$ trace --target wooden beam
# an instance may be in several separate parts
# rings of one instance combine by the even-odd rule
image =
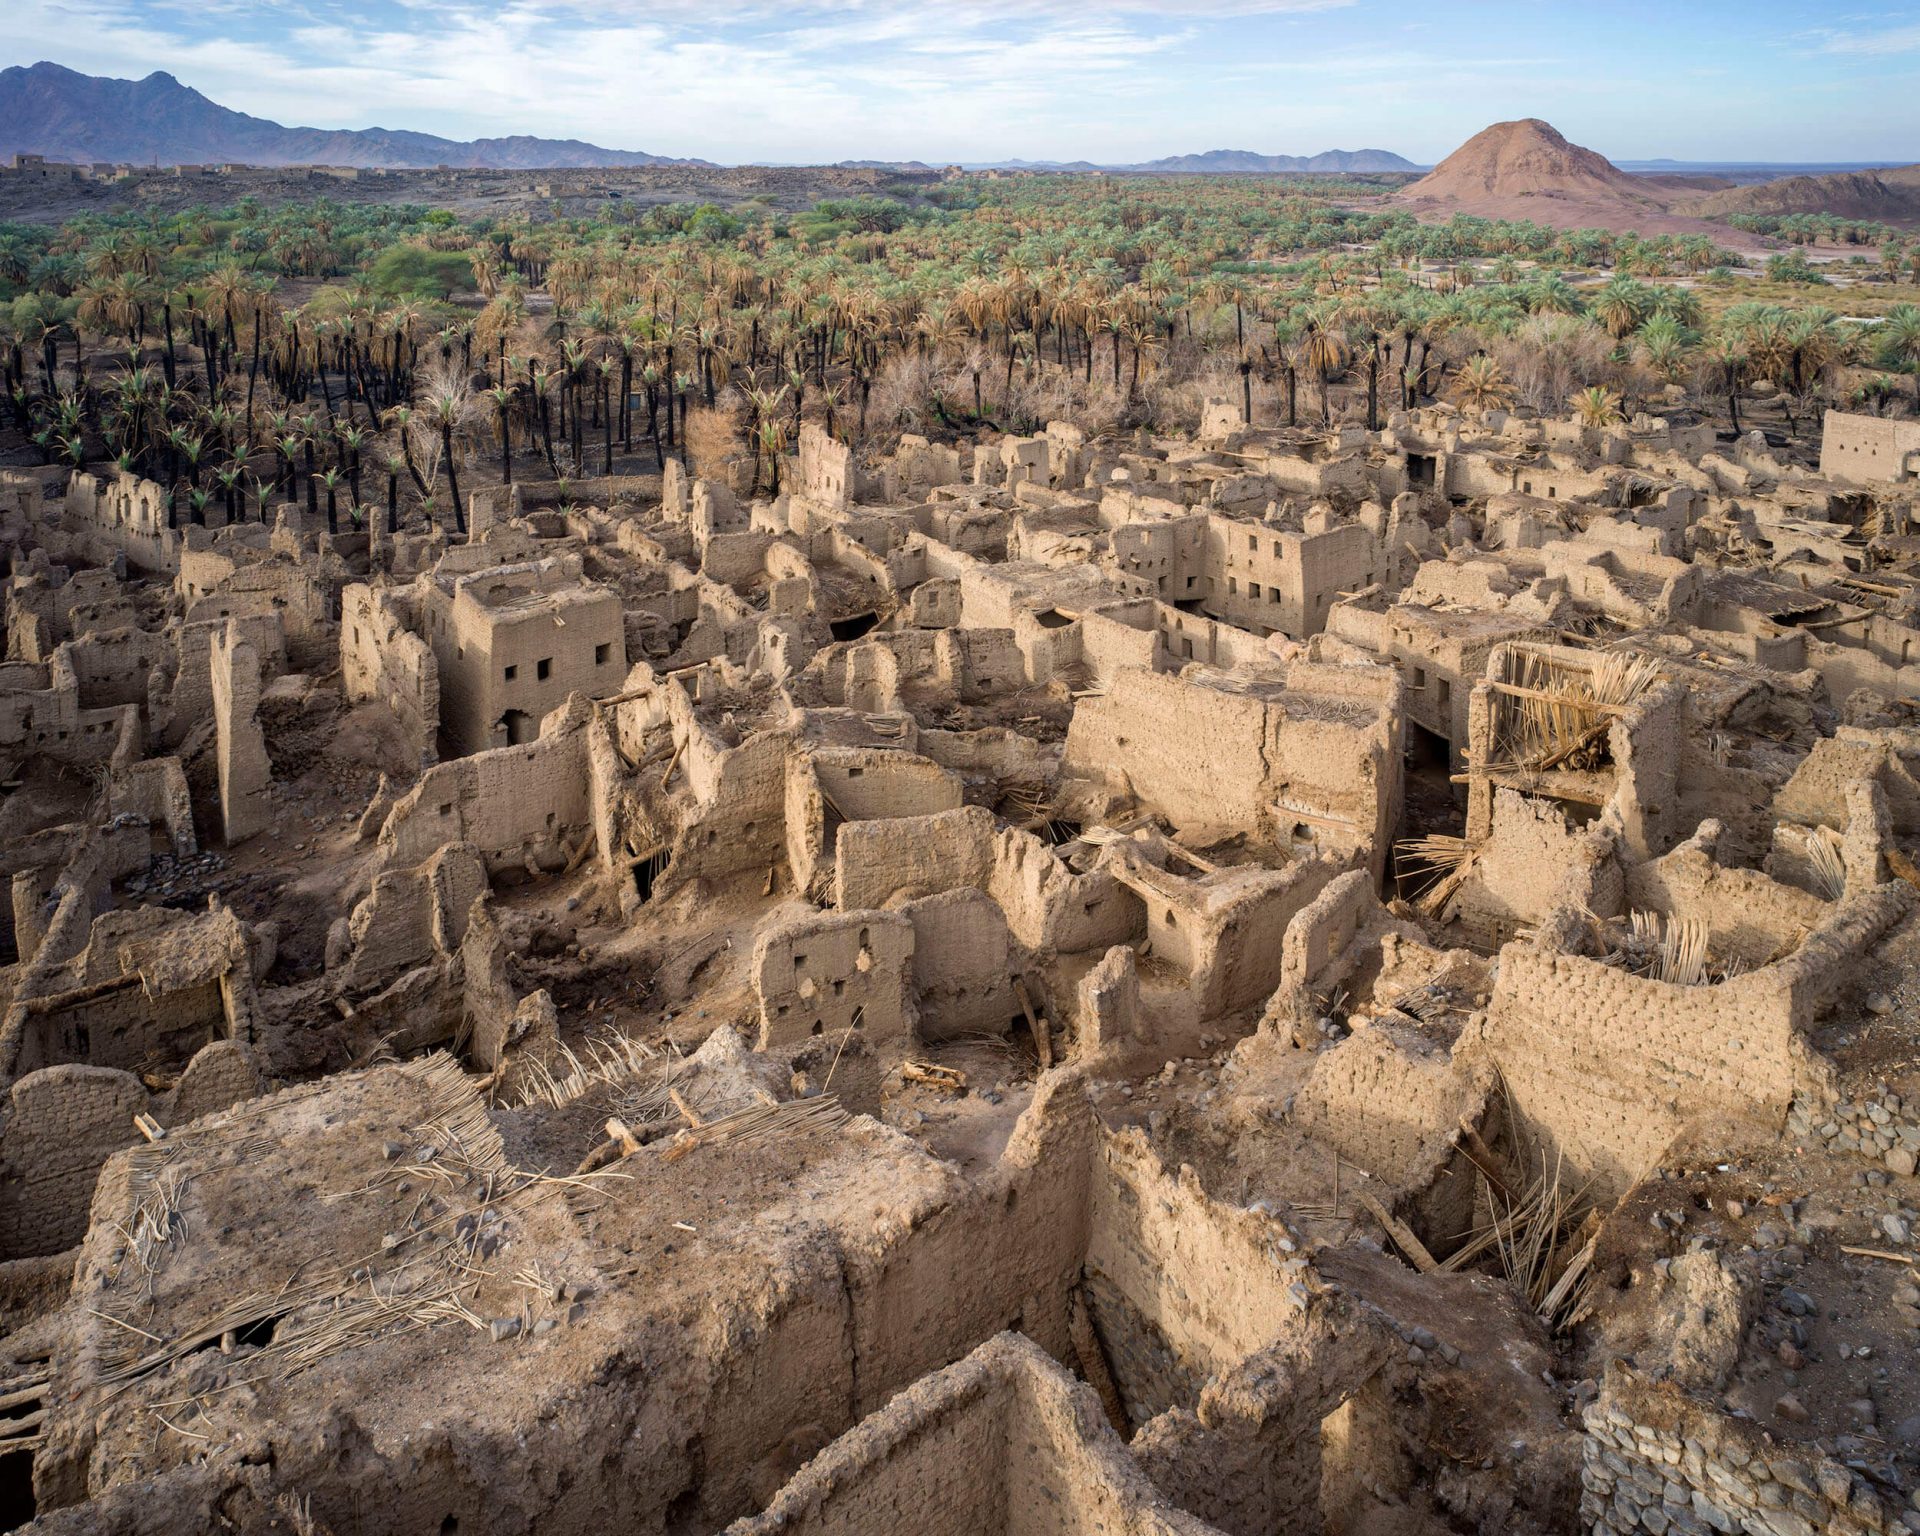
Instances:
[[[595,712],[652,696],[655,691],[650,684],[647,688],[622,693],[614,696],[590,700],[592,708]]]
[[[1132,1430],[1123,1399],[1112,1375],[1083,1293],[1085,1287],[1076,1285],[1070,1294],[1070,1336],[1083,1378],[1093,1387],[1111,1426],[1124,1441],[1131,1438]]]
[[[684,751],[687,743],[685,739],[675,747],[660,781],[660,787],[663,791],[670,781]]]
[[[1507,696],[1540,700],[1573,710],[1617,717],[1628,714],[1628,707],[1556,692],[1491,680],[1487,686],[1493,691]]]
[[[1050,1036],[1050,1027],[1038,1018],[1032,1005],[1023,978],[1015,977],[1012,984],[1013,990],[1035,1042],[1041,1069],[1046,1070],[1053,1066],[1052,1042]]]
[[[1355,832],[1361,831],[1359,824],[1353,820],[1310,811],[1275,801],[1272,808],[1284,819],[1346,829]]]
[[[1355,1192],[1355,1197],[1381,1224],[1419,1272],[1426,1274],[1437,1273],[1441,1267],[1413,1231],[1396,1218],[1368,1191],[1362,1189]]]

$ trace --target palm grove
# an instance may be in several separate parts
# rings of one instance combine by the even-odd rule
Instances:
[[[466,526],[466,495],[479,480],[567,482],[686,460],[696,472],[737,475],[749,491],[778,491],[783,457],[805,419],[861,447],[883,448],[903,430],[955,437],[1071,419],[1096,430],[1190,427],[1203,395],[1232,394],[1255,425],[1380,424],[1387,412],[1443,398],[1469,410],[1516,406],[1603,423],[1679,399],[1739,430],[1757,392],[1790,441],[1840,392],[1856,409],[1920,410],[1920,313],[1903,281],[1920,278],[1920,249],[1875,226],[1828,230],[1878,252],[1852,258],[1848,321],[1823,301],[1829,285],[1796,249],[1748,277],[1707,238],[1615,235],[1461,217],[1437,226],[1368,206],[1377,185],[1276,179],[1040,179],[959,181],[819,205],[801,214],[677,205],[608,217],[474,220],[426,209],[318,203],[0,227],[0,361],[11,428],[41,462],[115,468],[165,484],[175,523],[269,521],[290,501],[329,528]]]

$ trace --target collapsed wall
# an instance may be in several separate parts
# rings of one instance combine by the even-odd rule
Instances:
[[[224,633],[215,635],[211,649],[213,706],[216,731],[216,760],[223,832],[226,843],[231,847],[265,829],[272,821],[266,793],[271,776],[264,733],[260,724],[261,666],[257,650],[230,625]]]

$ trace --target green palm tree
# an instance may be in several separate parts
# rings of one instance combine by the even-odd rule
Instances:
[[[1615,391],[1595,384],[1577,392],[1570,402],[1575,416],[1585,428],[1601,428],[1618,423],[1624,419],[1621,396]]]
[[[1626,276],[1616,276],[1605,285],[1596,296],[1592,308],[1594,316],[1616,341],[1622,340],[1639,326],[1651,310],[1652,296],[1646,285]]]
[[[1885,315],[1881,333],[1882,356],[1895,368],[1914,375],[1915,408],[1920,411],[1920,305],[1902,304],[1891,308]]]
[[[1329,326],[1310,321],[1305,344],[1305,358],[1308,368],[1318,382],[1323,426],[1330,426],[1330,386],[1332,381],[1346,370],[1350,356],[1345,337]]]
[[[1645,365],[1669,383],[1676,382],[1685,371],[1692,343],[1687,329],[1669,315],[1662,313],[1652,316],[1641,329],[1637,338],[1641,358]]]
[[[1738,410],[1739,394],[1751,363],[1746,347],[1736,335],[1723,333],[1711,340],[1705,354],[1705,368],[1712,387],[1727,399],[1731,426],[1736,436],[1741,432]]]
[[[1452,391],[1455,397],[1462,404],[1479,410],[1500,409],[1511,405],[1514,397],[1513,386],[1496,360],[1484,352],[1470,357],[1453,376]]]

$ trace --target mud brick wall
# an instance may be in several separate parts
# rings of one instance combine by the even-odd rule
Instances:
[[[787,862],[785,797],[788,785],[788,738],[778,731],[754,734],[737,747],[713,752],[709,769],[706,752],[713,744],[704,734],[696,736],[686,749],[684,769],[700,803],[673,844],[669,877],[673,890],[695,879],[718,879],[748,871],[764,871]]]
[[[1790,958],[1714,986],[1678,987],[1584,958],[1517,943],[1503,949],[1486,1035],[1520,1113],[1548,1145],[1558,1144],[1576,1166],[1616,1189],[1640,1176],[1684,1125],[1716,1115],[1761,1122],[1778,1130],[1804,1077],[1801,1034],[1852,980],[1860,954],[1912,906],[1910,889],[1896,881],[1846,899]]]
[[[1709,924],[1717,952],[1736,954],[1748,966],[1762,965],[1794,943],[1800,933],[1817,927],[1826,910],[1821,898],[1753,870],[1724,867],[1706,849],[1684,844],[1663,858],[1636,867],[1626,877],[1627,905],[1679,917],[1697,917]]]
[[[1477,943],[1491,947],[1509,939],[1517,928],[1536,925],[1569,889],[1592,890],[1607,852],[1606,842],[1590,830],[1570,826],[1556,807],[1506,789],[1496,789],[1491,796],[1491,836],[1479,846],[1473,867],[1453,903],[1464,931]],[[1596,911],[1611,911],[1613,907],[1603,894],[1595,895]]]
[[[1306,1264],[1293,1237],[1269,1218],[1214,1202],[1189,1170],[1171,1173],[1158,1160],[1141,1133],[1135,1130],[1109,1138],[1094,1165],[1092,1207],[1085,1270],[1091,1309],[1116,1381],[1137,1424],[1173,1406],[1191,1406],[1205,1380],[1269,1343],[1289,1317],[1307,1306]]]
[[[164,1122],[170,1126],[182,1125],[265,1092],[268,1080],[250,1046],[238,1040],[220,1040],[207,1045],[193,1056],[171,1094],[171,1102],[165,1106]]]
[[[973,1032],[1003,1033],[1020,1008],[1012,990],[1011,940],[1005,916],[991,897],[977,890],[952,890],[908,903],[901,910],[913,925],[915,938],[911,966],[917,1011],[916,1036],[922,1040],[947,1039]]]
[[[216,725],[216,760],[224,839],[231,846],[271,825],[272,809],[266,797],[271,777],[265,738],[258,716],[262,682],[260,654],[231,627],[212,641],[210,660],[214,718]]]
[[[914,924],[896,913],[872,910],[823,915],[770,929],[757,938],[753,959],[754,984],[761,1011],[760,1048],[804,1043],[811,1035],[837,1036],[858,1023],[869,1042],[900,1036],[913,1026],[913,1010],[909,992],[914,960]]]
[[[409,747],[423,766],[434,761],[440,713],[440,686],[437,660],[427,641],[407,627],[407,615],[390,596],[356,583],[343,591],[340,654],[342,681],[347,698],[356,702],[379,699],[399,721]]]
[[[1146,936],[1146,906],[1140,897],[1117,881],[1109,870],[1101,868],[1082,874],[1074,873],[1049,847],[1029,832],[1005,827],[996,835],[992,867],[986,883],[988,892],[1002,906],[1016,939],[1031,950],[1050,949],[1062,954],[1096,952]]]
[[[1719,984],[1686,988],[1639,976],[1586,957],[1543,952],[1523,943],[1504,948],[1489,1017],[1494,1052],[1520,1113],[1544,1143],[1560,1147],[1572,1164],[1615,1190],[1644,1174],[1686,1122],[1717,1113],[1782,1122],[1796,1082],[1789,986],[1776,966]]]
[[[136,1071],[152,1063],[167,1065],[183,1062],[195,1049],[228,1032],[226,1006],[218,980],[149,996],[137,974],[119,982],[28,1003],[17,1064],[22,1068],[74,1063]]]
[[[1108,693],[1080,699],[1069,727],[1065,752],[1066,770],[1098,780],[1114,769],[1125,773],[1143,808],[1163,813],[1176,823],[1230,826],[1260,823],[1271,783],[1267,758],[1269,707],[1261,698],[1183,683],[1178,678],[1130,669],[1117,674]]]
[[[476,845],[491,865],[520,866],[529,856],[563,863],[562,840],[577,838],[591,823],[584,729],[571,719],[530,744],[496,748],[429,768],[415,789],[397,803],[380,835],[388,867],[416,864],[447,843],[466,841]]]
[[[1207,1527],[1169,1506],[1140,1473],[1105,1424],[1090,1389],[1076,1383],[1027,1340],[1004,1333],[937,1375],[917,1383],[831,1445],[777,1496],[764,1514],[731,1526],[729,1536],[940,1536],[955,1532],[1003,1532],[1010,1536],[1058,1536],[1099,1531],[1110,1536],[1201,1536]]]
[[[1473,1169],[1451,1151],[1461,1118],[1479,1119],[1487,1101],[1491,1074],[1476,1071],[1420,1030],[1383,1018],[1366,1025],[1320,1057],[1296,1096],[1293,1117],[1302,1128],[1338,1151],[1345,1160],[1399,1191],[1422,1190],[1421,1217],[1429,1224],[1442,1209],[1453,1219],[1453,1233],[1471,1225],[1474,1189]],[[1426,1187],[1437,1181],[1444,1189]]]
[[[982,806],[969,806],[930,815],[848,823],[838,828],[835,851],[837,901],[844,910],[881,906],[897,891],[906,890],[918,895],[933,895],[950,889],[985,886],[990,868],[995,826],[993,814]]]
[[[77,1244],[87,1231],[89,1209],[99,1169],[111,1153],[139,1139],[131,1117],[148,1106],[148,1094],[138,1079],[125,1072],[90,1066],[61,1065],[28,1074],[15,1083],[7,1101],[7,1117],[0,1131],[0,1260],[56,1253]]]

